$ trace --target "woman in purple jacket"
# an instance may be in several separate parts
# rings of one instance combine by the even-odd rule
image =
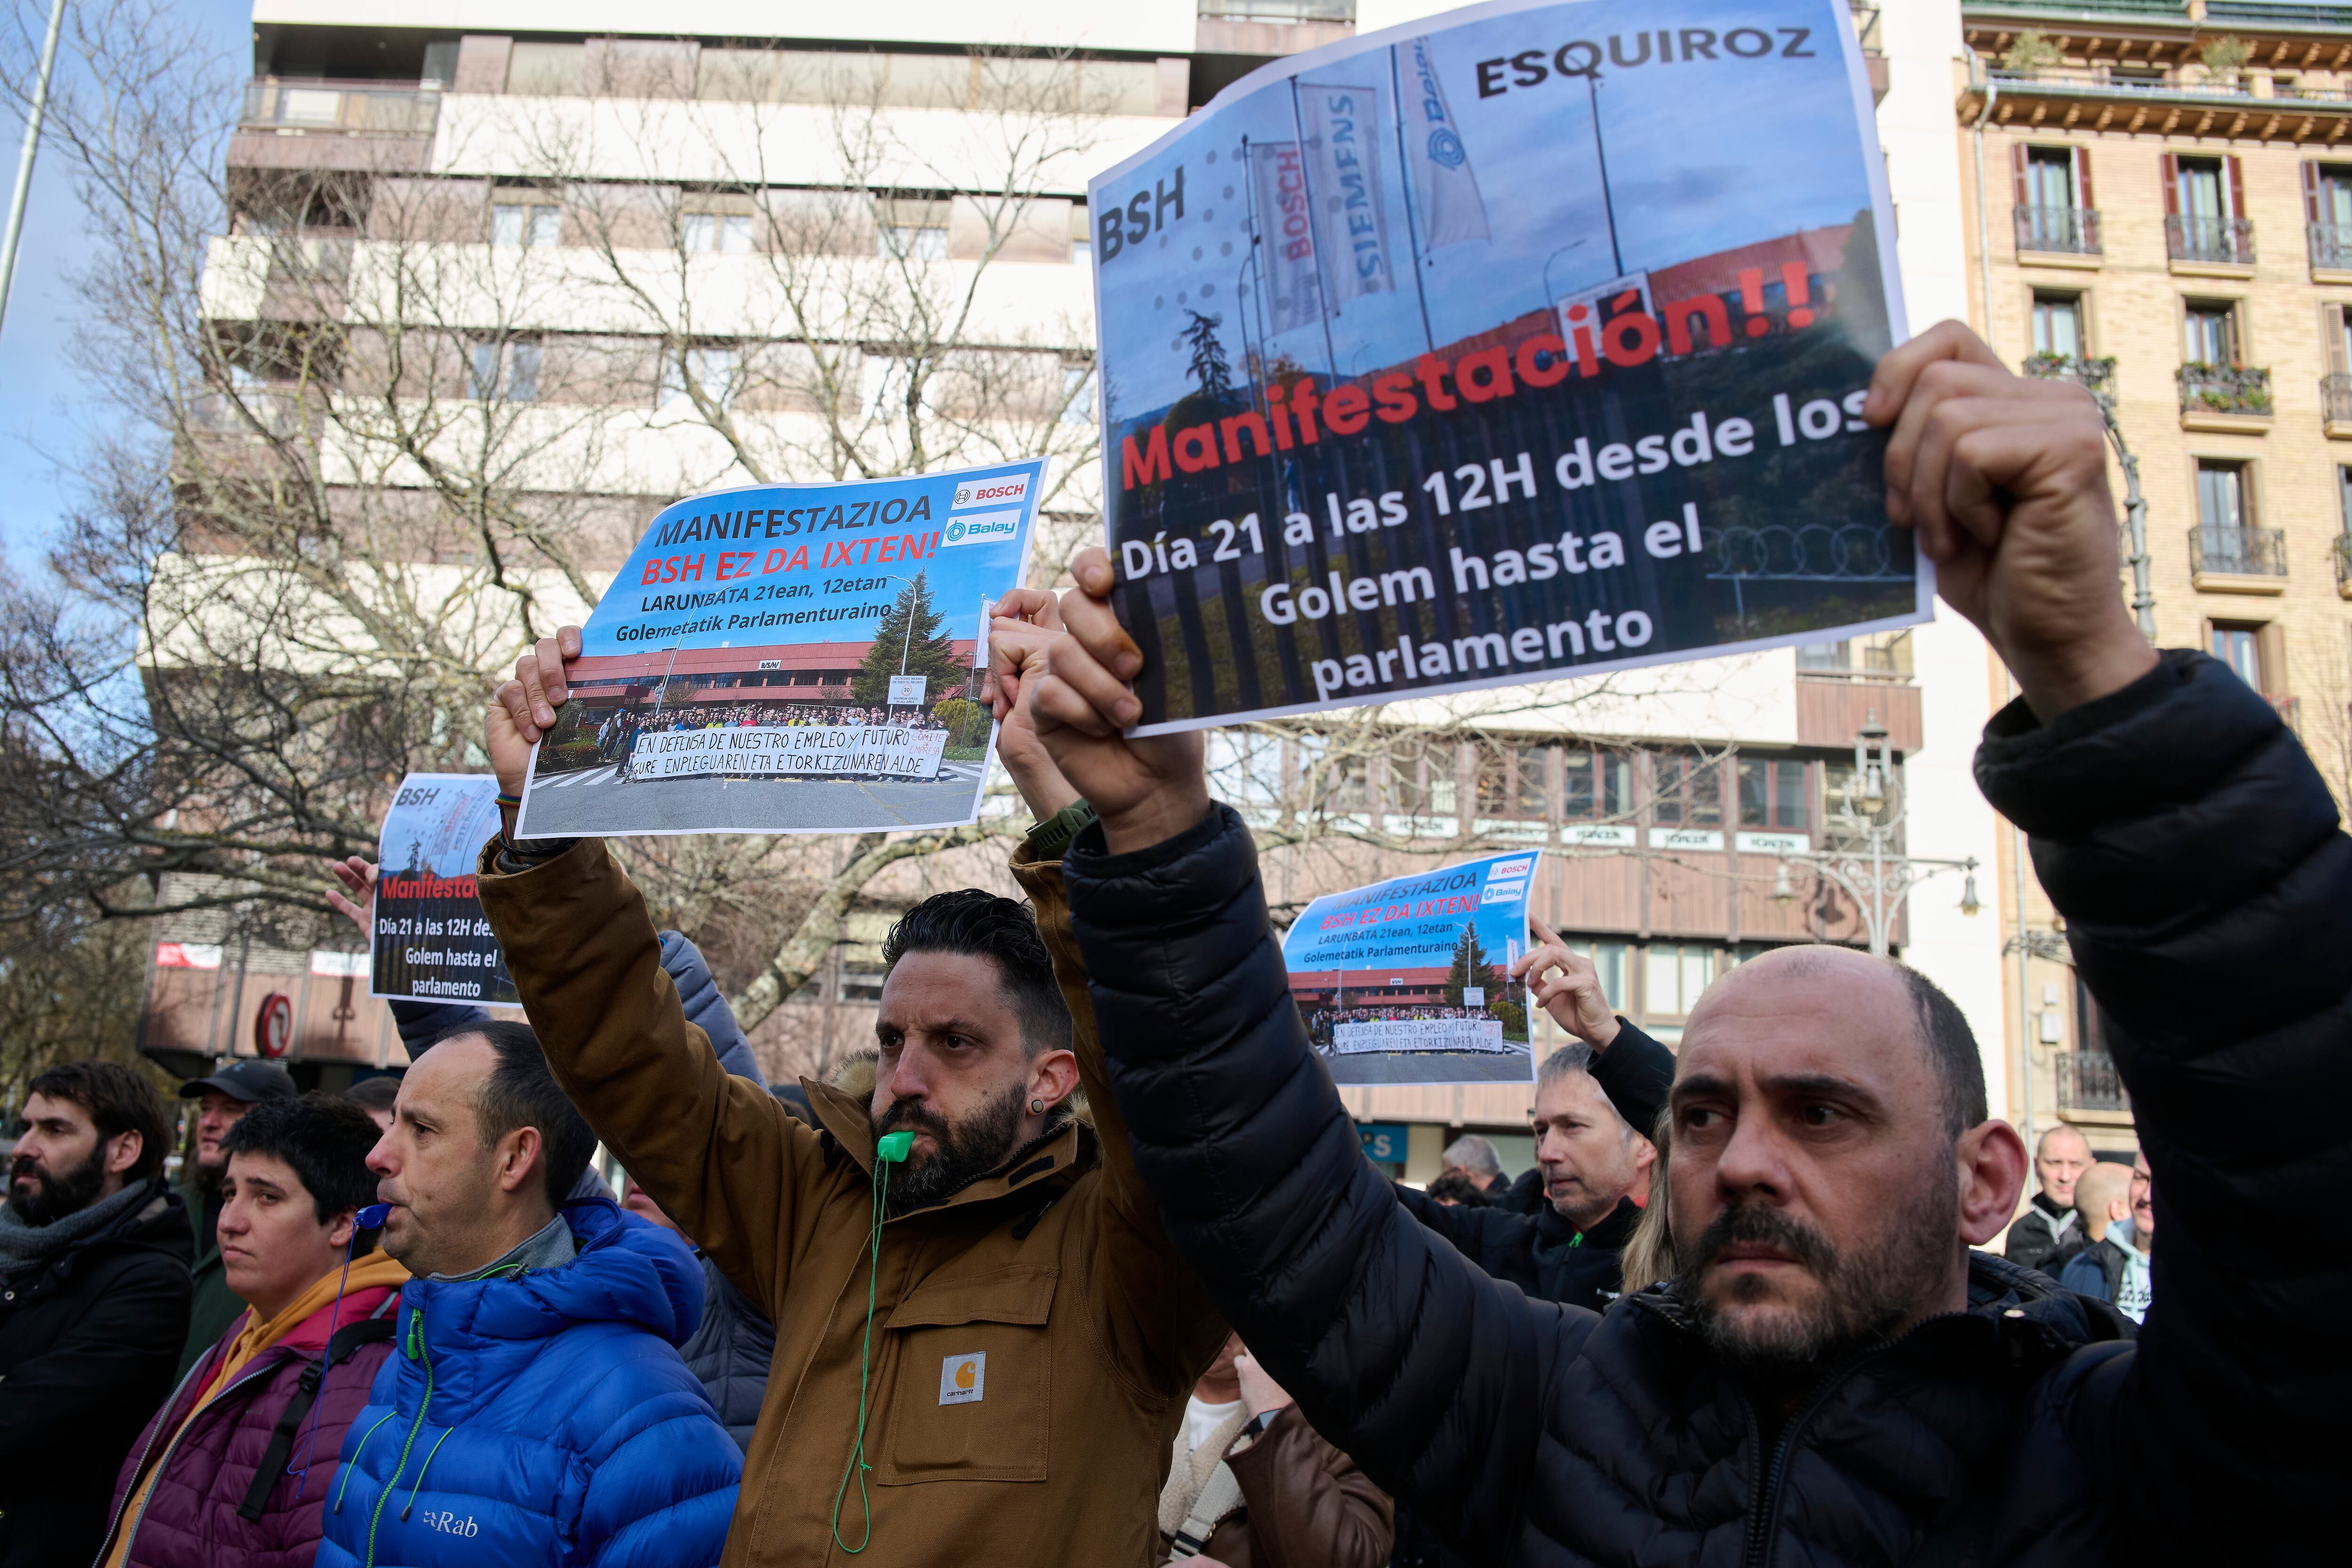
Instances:
[[[373,1247],[374,1232],[356,1230],[361,1207],[374,1202],[375,1179],[363,1163],[379,1133],[363,1110],[336,1099],[310,1095],[257,1105],[228,1134],[225,1202],[218,1230],[227,1282],[248,1310],[191,1370],[136,1444],[122,1468],[100,1568],[310,1568],[345,1429],[367,1403],[371,1384],[390,1350],[398,1294],[407,1271]]]

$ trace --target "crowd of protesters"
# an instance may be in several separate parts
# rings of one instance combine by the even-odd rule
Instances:
[[[1364,1568],[1498,1563],[2304,1561],[2333,1540],[2331,1418],[2352,1390],[2345,1276],[2311,1260],[2306,1225],[2340,1189],[2347,1138],[2332,1113],[2352,1045],[2352,854],[2323,783],[2273,710],[2211,658],[2149,650],[2118,605],[2102,423],[2080,393],[2013,377],[1948,325],[1886,356],[1864,411],[1893,434],[1889,495],[2024,693],[1988,728],[1978,779],[2027,835],[2139,1113],[2129,1169],[2059,1128],[2032,1151],[1988,1109],[1979,1049],[1958,1007],[1915,970],[1844,949],[1800,945],[1746,963],[1706,992],[1673,1053],[1613,1011],[1591,966],[1545,929],[1510,973],[1571,1040],[1539,1065],[1531,1110],[1534,1168],[1515,1183],[1486,1140],[1457,1140],[1425,1193],[1388,1181],[1368,1162],[1288,991],[1247,827],[1208,796],[1198,734],[1129,738],[1136,653],[1108,611],[1109,563],[1089,552],[1065,599],[1020,589],[997,608],[990,677],[1003,762],[1037,820],[1010,861],[1026,902],[966,889],[916,902],[889,932],[874,1051],[837,1081],[771,1089],[693,943],[664,931],[601,842],[491,838],[478,888],[530,1022],[399,1003],[408,1068],[330,1098],[246,1060],[185,1082],[186,1165],[167,1180],[173,1119],[148,1073],[102,1061],[57,1066],[31,1080],[0,1216],[0,1564],[175,1565],[1043,1563]],[[509,797],[562,697],[569,627],[528,655],[488,718],[486,750]],[[373,870],[351,861],[330,903],[366,924]],[[617,1197],[591,1166],[600,1141],[627,1174]]]

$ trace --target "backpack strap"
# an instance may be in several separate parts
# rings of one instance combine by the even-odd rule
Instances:
[[[272,1436],[238,1510],[239,1516],[248,1522],[258,1521],[264,1513],[268,1498],[286,1466],[303,1421],[310,1413],[327,1368],[348,1360],[362,1345],[390,1342],[394,1336],[394,1319],[379,1315],[341,1326],[331,1335],[324,1357],[307,1363],[299,1376],[295,1390],[274,1428]]]

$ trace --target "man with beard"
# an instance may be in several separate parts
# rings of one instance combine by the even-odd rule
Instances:
[[[803,1124],[761,1088],[720,1070],[665,974],[645,902],[597,840],[511,843],[512,824],[485,848],[478,894],[554,1072],[632,1179],[775,1324],[775,1348],[764,1404],[752,1433],[726,1558],[728,1564],[884,1563],[1145,1564],[1158,1543],[1158,1499],[1189,1393],[1228,1331],[1170,1244],[1097,1075],[1098,1051],[1060,896],[1059,851],[1086,812],[1023,727],[1008,726],[999,750],[1039,819],[1012,867],[1035,909],[976,889],[941,893],[913,905],[889,934],[874,1040],[879,1054],[868,1099],[803,1079],[817,1125]],[[528,655],[488,716],[488,750],[508,795],[519,791],[532,741],[552,725],[579,633],[568,627]],[[1093,1121],[1073,1114],[1073,1091],[1090,1079]]]
[[[2352,1068],[2352,854],[2326,786],[2270,705],[2210,657],[2151,649],[2121,604],[2103,416],[2080,388],[2013,375],[1966,328],[1946,322],[1883,358],[1861,408],[1884,430],[1889,518],[1914,530],[1947,602],[1982,630],[2023,694],[1990,722],[1975,772],[1992,805],[2025,830],[2134,1103],[2168,1239],[2143,1328],[1980,1247],[2015,1215],[2028,1158],[2015,1130],[1990,1118],[1979,1049],[1952,1002],[1911,970],[1848,950],[1800,946],[1745,963],[1710,990],[1688,1019],[1668,1100],[1665,1194],[1679,1274],[1595,1312],[1534,1302],[1484,1276],[1406,1216],[1367,1162],[1292,1006],[1245,825],[1209,799],[1198,733],[1133,736],[1144,655],[1111,615],[1108,556],[1082,553],[1031,710],[1062,773],[1100,815],[1063,857],[1073,921],[1138,1163],[1177,1242],[1245,1340],[1318,1428],[1476,1562],[1533,1565],[2317,1562],[2338,1549],[2333,1431],[2352,1392],[2352,1275],[2315,1263],[2296,1227],[2338,1201],[2350,1143],[2338,1113]]]
[[[162,1098],[143,1073],[118,1064],[83,1061],[53,1068],[33,1079],[17,1133],[6,1206],[0,1209],[0,1568],[90,1562],[102,1543],[115,1472],[132,1440],[173,1384],[174,1363],[189,1319],[191,1238],[185,1210],[161,1177],[171,1126]]]
[[[180,1099],[197,1101],[194,1154],[175,1192],[187,1208],[194,1246],[194,1290],[187,1337],[180,1351],[177,1371],[183,1375],[247,1309],[227,1281],[217,1234],[227,1158],[223,1142],[229,1130],[257,1102],[293,1098],[298,1091],[289,1073],[276,1063],[257,1059],[231,1060],[208,1076],[182,1083]]]

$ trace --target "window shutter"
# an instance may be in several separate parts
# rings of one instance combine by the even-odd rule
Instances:
[[[2246,216],[2241,160],[2237,154],[2228,154],[2225,158],[2227,172],[2229,210],[2227,216],[2233,219],[2241,219]]]
[[[2028,149],[2023,142],[2012,142],[2011,147],[2014,205],[2022,209],[2031,205],[2027,178]]]
[[[2301,163],[2301,178],[2306,213],[2306,223],[2315,225],[2323,221],[2320,196],[2319,164],[2316,161],[2306,159]]]
[[[2343,375],[2352,372],[2352,365],[2347,365],[2347,337],[2344,306],[2332,302],[2321,305],[2320,336],[2326,352],[2329,374]]]
[[[2160,155],[2160,169],[2165,213],[2169,217],[2177,217],[2179,214],[2179,171],[2177,155],[2168,153]]]
[[[2085,210],[2095,209],[2097,205],[2093,191],[2091,169],[2091,153],[2089,147],[2078,145],[2072,149],[2074,198],[2077,207]]]

